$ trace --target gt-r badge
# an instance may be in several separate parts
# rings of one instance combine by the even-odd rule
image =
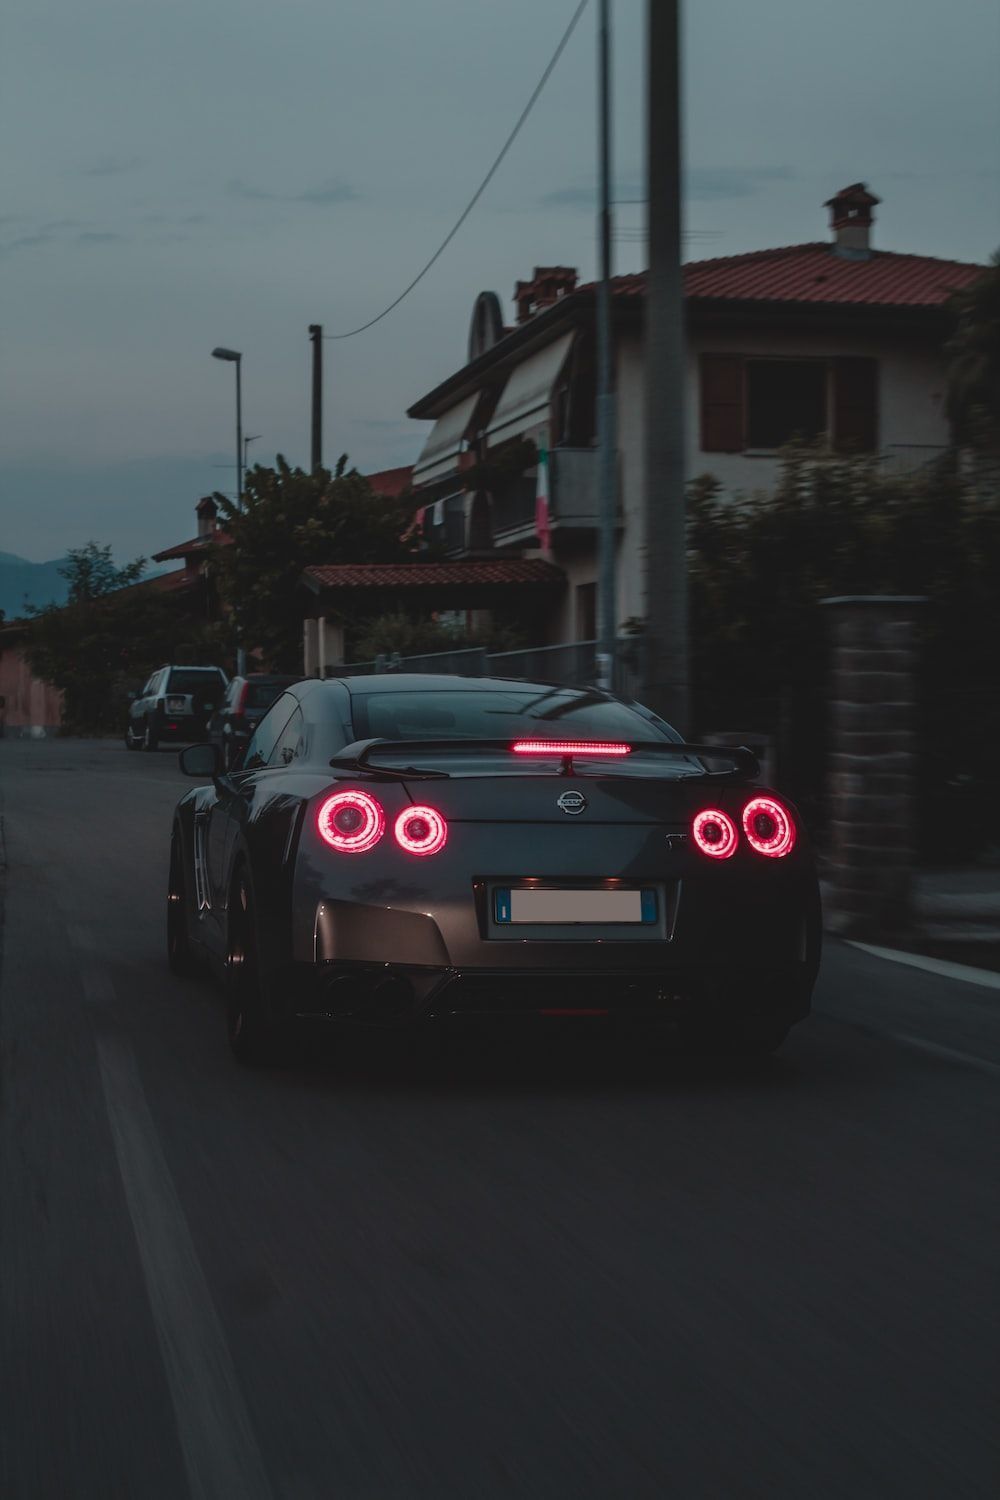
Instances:
[[[568,790],[560,795],[557,801],[557,806],[565,813],[569,815],[578,815],[585,811],[588,804],[586,797],[578,790]]]

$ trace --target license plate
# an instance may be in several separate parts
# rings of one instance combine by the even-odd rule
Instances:
[[[495,915],[498,924],[552,924],[556,925],[653,924],[657,918],[656,891],[651,889],[564,889],[531,887],[498,889],[495,893]]]

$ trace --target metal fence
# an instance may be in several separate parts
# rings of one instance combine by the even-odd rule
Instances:
[[[371,661],[328,667],[326,675],[349,676],[395,673],[430,673],[450,675],[489,676],[529,681],[541,681],[581,687],[596,683],[598,642],[589,640],[556,645],[489,654],[484,648],[467,648],[441,653],[404,657],[396,653],[387,653]],[[613,680],[615,690],[621,697],[632,698],[638,695],[642,669],[641,638],[626,637],[619,640],[615,656]]]

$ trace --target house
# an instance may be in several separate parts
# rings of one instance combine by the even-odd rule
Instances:
[[[713,473],[730,495],[772,485],[778,472],[778,450],[795,436],[825,440],[833,449],[877,454],[887,467],[905,471],[942,452],[950,439],[944,409],[945,364],[942,346],[950,325],[948,298],[983,274],[983,266],[876,249],[871,241],[876,196],[856,182],[829,199],[830,239],[691,263],[684,268],[687,366],[687,473]],[[548,451],[549,558],[562,569],[567,583],[547,622],[547,638],[554,642],[595,637],[599,466],[596,444],[596,284],[579,285],[574,268],[549,265],[515,287],[516,321],[507,327],[497,294],[482,292],[473,307],[466,362],[409,408],[409,417],[434,421],[412,474],[426,538],[455,558],[537,550],[536,515],[537,466],[524,440]],[[620,622],[644,616],[643,523],[643,274],[616,277],[612,289],[614,372],[617,391],[619,503],[618,593]]]

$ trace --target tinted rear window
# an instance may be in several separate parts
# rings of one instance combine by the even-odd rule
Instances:
[[[533,737],[539,738],[588,737],[637,741],[670,738],[655,724],[623,704],[601,698],[583,689],[506,686],[481,690],[380,691],[352,696],[354,726],[359,738],[422,739]]]
[[[215,669],[194,670],[177,668],[171,670],[166,692],[177,694],[187,694],[207,693],[217,697],[221,694],[224,684],[221,674]]]
[[[278,697],[284,689],[285,683],[280,682],[272,684],[258,683],[247,683],[244,706],[249,709],[260,710],[267,709]]]

